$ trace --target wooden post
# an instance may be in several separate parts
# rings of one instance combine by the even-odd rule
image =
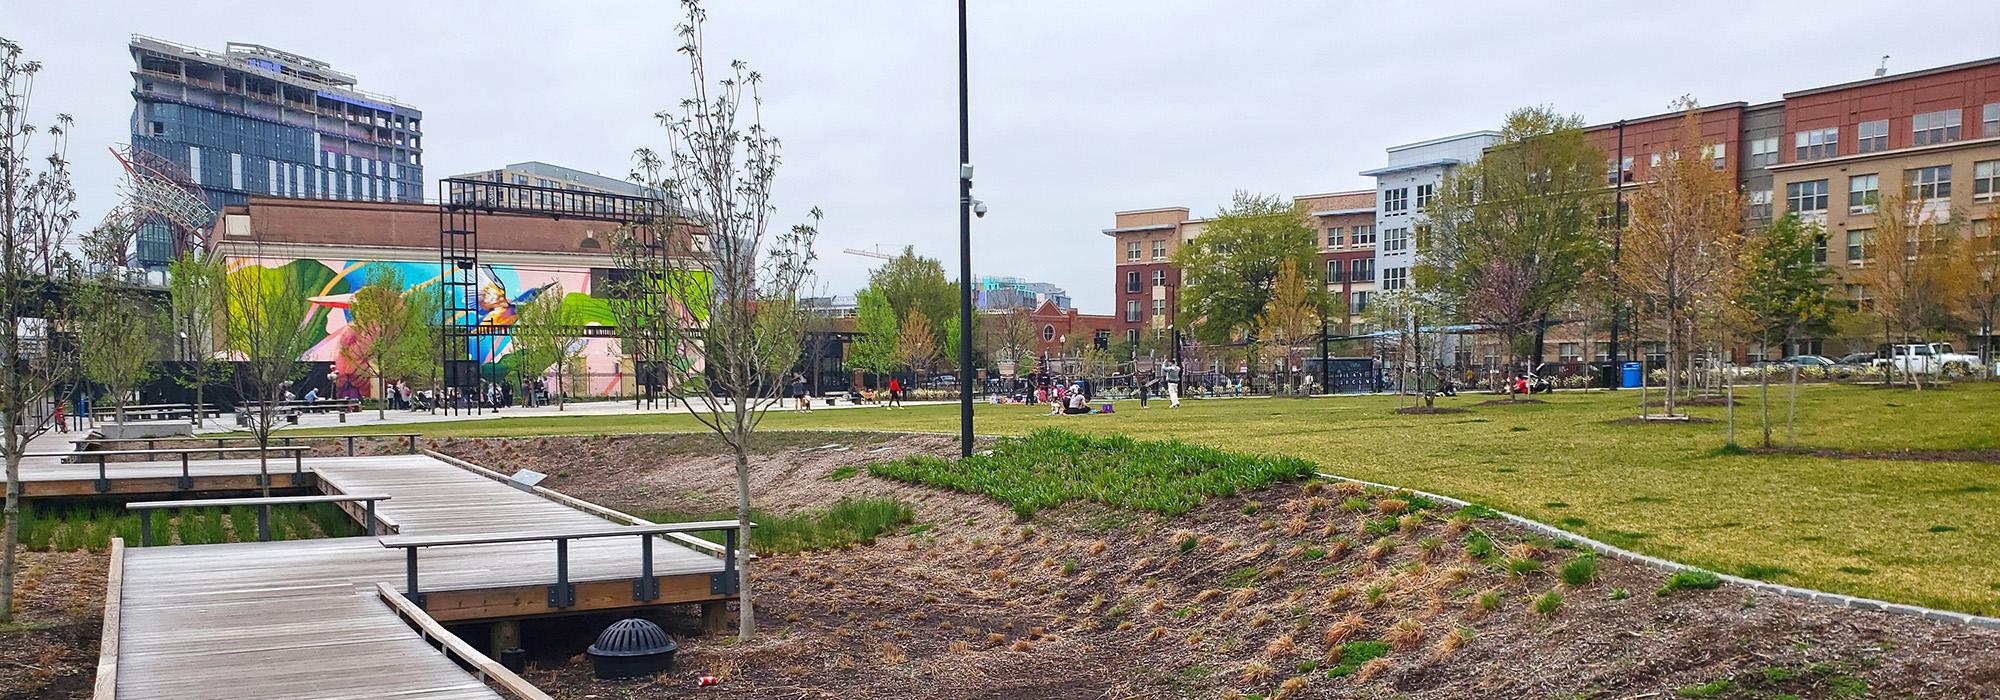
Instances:
[[[704,634],[722,634],[728,631],[729,619],[726,600],[700,602],[701,618],[701,628]]]
[[[497,658],[509,650],[521,648],[521,636],[518,620],[500,620],[491,623],[489,634],[490,646],[488,652],[492,657]]]

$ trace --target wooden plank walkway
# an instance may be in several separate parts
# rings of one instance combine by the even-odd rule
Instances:
[[[373,537],[125,549],[118,616],[117,697],[123,699],[183,698],[494,698],[499,696],[433,649],[378,597],[378,582],[405,593],[403,552],[384,548]],[[308,459],[306,463],[327,492],[386,493],[394,497],[379,504],[382,517],[399,525],[401,534],[449,534],[606,525],[605,520],[423,455]],[[552,542],[428,548],[422,552],[420,587],[432,615],[441,620],[487,619],[564,612],[547,608],[546,590],[556,579]],[[576,610],[632,607],[632,585],[640,570],[640,542],[637,536],[574,541],[569,544],[569,578],[578,585]],[[708,575],[722,571],[722,562],[706,554],[656,540],[653,564],[665,603],[720,599],[708,591]],[[204,464],[217,469],[244,469],[244,459]]]

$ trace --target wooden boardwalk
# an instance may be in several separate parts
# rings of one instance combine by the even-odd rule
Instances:
[[[404,551],[384,548],[374,536],[301,541],[123,548],[115,592],[107,606],[107,636],[116,640],[105,661],[114,670],[116,698],[495,698],[497,694],[423,640],[376,592],[379,583],[406,594]],[[725,567],[711,554],[655,539],[652,564],[661,595],[653,601],[635,601],[633,583],[639,579],[641,538],[621,536],[568,542],[568,580],[576,586],[575,606],[550,608],[549,588],[557,579],[553,542],[431,547],[421,552],[420,584],[427,614],[440,621],[485,620],[728,599],[711,591],[712,577]],[[425,455],[306,459],[319,490],[337,493],[387,493],[394,498],[379,505],[379,515],[402,535],[442,535],[605,527],[607,520]],[[86,465],[37,465],[23,469],[44,481],[69,476],[65,469]],[[257,472],[256,460],[204,462],[206,470]],[[112,477],[147,475],[152,467],[180,470],[178,462],[126,466]]]

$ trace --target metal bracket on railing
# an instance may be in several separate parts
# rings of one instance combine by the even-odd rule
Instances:
[[[634,599],[643,602],[655,601],[660,596],[658,581],[654,574],[653,565],[653,535],[645,535],[641,537],[642,543],[642,565],[640,578],[634,582]]]
[[[293,451],[295,469],[291,478],[291,484],[296,487],[305,485],[305,477],[302,467],[302,453],[298,451]]]
[[[94,485],[96,492],[101,493],[108,493],[111,488],[110,483],[106,474],[106,461],[104,455],[99,455],[97,459],[98,475]]]
[[[178,484],[178,488],[182,490],[191,490],[193,486],[189,465],[189,454],[185,452],[180,453],[181,461],[181,474]]]
[[[567,566],[568,562],[568,539],[559,538],[555,540],[557,547],[557,582],[548,588],[549,607],[562,609],[575,606],[575,590],[573,585],[569,583]]]
[[[406,556],[406,586],[405,597],[421,609],[425,606],[426,596],[419,592],[418,581],[418,548],[414,547],[405,548]]]
[[[736,565],[736,549],[739,529],[724,530],[725,541],[724,568],[722,572],[711,575],[711,595],[736,595],[740,589],[740,582]]]

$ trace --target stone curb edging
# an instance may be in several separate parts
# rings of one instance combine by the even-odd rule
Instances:
[[[1981,616],[1852,596],[1777,584],[1710,571],[1728,583],[1760,591],[1851,609],[1875,611],[1954,623],[2000,631],[2000,617]],[[1560,538],[1580,543],[1600,554],[1669,571],[1707,570],[1630,551],[1520,516],[1494,509],[1495,513],[1508,522],[1548,536]],[[1417,490],[1319,472],[1314,473],[1321,478],[1410,493],[1432,500],[1463,508],[1474,504],[1468,501]]]

